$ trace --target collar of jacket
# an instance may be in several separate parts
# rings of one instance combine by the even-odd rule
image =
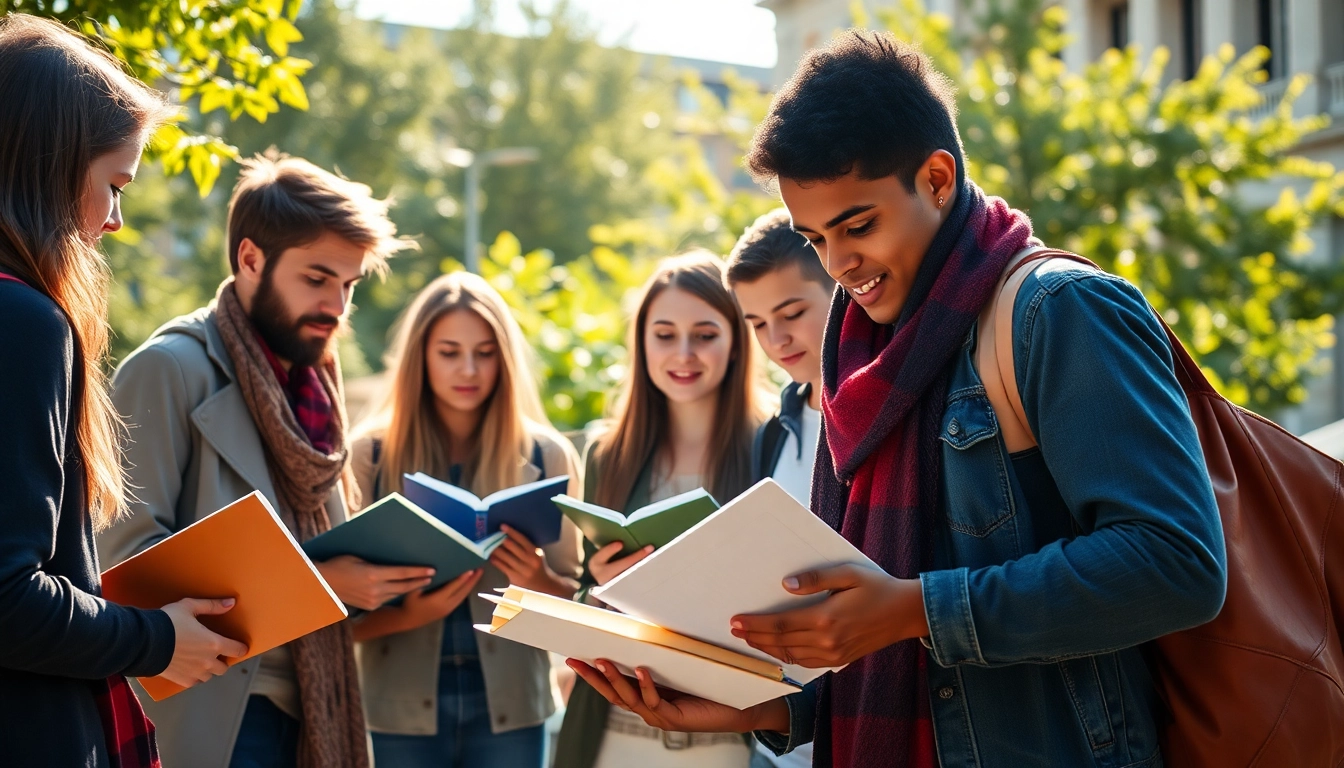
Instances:
[[[811,387],[810,383],[790,382],[781,393],[780,409],[777,417],[782,426],[794,437],[799,459],[802,455],[801,430],[802,409],[806,406]]]

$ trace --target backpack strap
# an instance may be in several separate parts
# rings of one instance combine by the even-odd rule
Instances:
[[[371,442],[371,457],[374,470],[373,495],[375,500],[381,499],[381,467],[380,467],[382,448],[382,438],[373,438]]]
[[[544,480],[546,477],[546,470],[544,462],[544,454],[541,444],[537,439],[533,439],[531,463],[540,470],[540,475]]]
[[[1083,263],[1096,268],[1095,264],[1075,254],[1033,245],[1021,251],[1011,258],[990,301],[981,313],[978,325],[979,335],[975,360],[977,369],[999,424],[1006,448],[1010,454],[1036,447],[1037,443],[1026,416],[1015,374],[1013,319],[1016,297],[1025,281],[1049,261],[1069,261]]]
[[[0,271],[0,281],[10,281],[18,283],[24,285],[28,285],[26,282],[17,277],[8,274]]]

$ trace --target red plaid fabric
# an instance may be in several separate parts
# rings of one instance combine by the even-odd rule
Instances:
[[[92,684],[107,744],[109,768],[162,768],[155,738],[155,728],[144,712],[139,702],[124,676],[118,675]]]
[[[257,334],[257,339],[281,387],[302,431],[316,450],[329,454],[335,450],[332,439],[332,422],[334,407],[315,369],[308,366],[292,366],[288,372],[262,338]]]
[[[1030,220],[998,198],[987,198],[972,182],[966,181],[948,218],[928,249],[897,325],[878,325],[844,292],[838,293],[830,312],[823,348],[823,429],[813,481],[812,509],[888,573],[899,578],[915,578],[931,564],[933,522],[939,496],[941,466],[938,436],[951,366],[1010,257],[1027,245],[1031,237]],[[907,640],[876,652],[823,679],[820,689],[814,765],[853,768],[933,768],[938,764],[925,673],[928,655],[918,640]]]

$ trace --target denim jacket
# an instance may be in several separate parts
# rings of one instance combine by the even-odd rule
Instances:
[[[1024,283],[1014,307],[1013,341],[1016,375],[1027,418],[1040,447],[1010,457],[973,361],[975,328],[953,366],[941,428],[942,480],[933,569],[921,575],[929,633],[928,685],[939,758],[943,768],[1008,768],[1041,767],[1154,768],[1161,766],[1158,725],[1164,714],[1139,644],[1216,617],[1227,585],[1221,524],[1194,425],[1175,375],[1168,340],[1141,293],[1122,279],[1075,264],[1051,262]],[[759,734],[780,753],[813,738],[815,692],[790,696],[791,735]],[[1030,509],[1018,471],[1035,462],[1056,504]]]

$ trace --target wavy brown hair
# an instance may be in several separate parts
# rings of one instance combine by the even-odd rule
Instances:
[[[446,477],[449,469],[450,437],[441,425],[427,373],[427,347],[431,331],[439,320],[455,312],[473,312],[493,330],[501,361],[496,387],[484,404],[484,411],[463,477],[471,492],[481,496],[520,484],[532,450],[532,442],[539,433],[550,436],[555,443],[572,451],[569,442],[555,430],[545,416],[530,360],[532,352],[505,301],[489,283],[475,274],[461,272],[440,276],[418,294],[399,321],[386,363],[392,377],[386,399],[379,409],[359,430],[363,435],[385,430],[379,470],[380,487],[386,492],[402,491],[402,473],[424,472],[437,477]]]
[[[0,186],[0,268],[20,278],[56,302],[71,326],[74,353],[69,434],[73,434],[83,470],[88,509],[96,530],[107,526],[125,507],[125,487],[120,455],[124,427],[110,402],[105,367],[109,337],[107,318],[109,272],[104,258],[82,228],[82,202],[91,163],[104,154],[131,146],[142,147],[153,129],[174,114],[161,95],[130,76],[113,56],[55,22],[21,14],[0,17]]]
[[[741,310],[724,285],[724,264],[709,251],[697,250],[663,260],[643,288],[628,333],[629,367],[607,431],[596,438],[592,454],[602,474],[592,502],[611,509],[624,511],[639,476],[669,437],[667,398],[648,377],[644,333],[650,306],[655,298],[668,289],[678,289],[700,299],[728,319],[732,332],[731,359],[718,393],[714,430],[702,474],[709,480],[708,489],[719,502],[726,502],[748,488],[751,482],[750,451],[755,428],[765,416],[766,402],[761,388],[760,369]]]

